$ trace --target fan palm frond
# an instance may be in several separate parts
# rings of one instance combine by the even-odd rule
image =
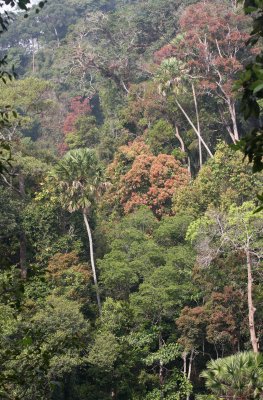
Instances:
[[[252,399],[258,400],[263,398],[263,357],[261,354],[250,352],[243,352],[224,358],[210,361],[207,366],[207,370],[202,372],[201,377],[205,378],[207,388],[217,395],[222,396],[227,399],[237,399],[241,400]]]

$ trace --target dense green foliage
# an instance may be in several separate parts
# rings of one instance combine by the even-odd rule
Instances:
[[[243,91],[243,95],[241,105],[241,109],[246,120],[250,119],[252,124],[253,128],[239,143],[238,148],[242,150],[245,155],[253,165],[253,171],[261,171],[263,168],[263,131],[261,119],[262,113],[262,109],[261,104],[263,96],[263,77],[262,73],[263,61],[263,52],[259,50],[255,60],[254,60],[245,67],[244,72],[237,83],[238,88],[242,87]],[[247,15],[252,15],[253,19],[253,29],[248,44],[254,46],[263,38],[263,6],[262,2],[253,0],[246,0],[244,3],[244,10]]]
[[[262,212],[255,214],[257,195],[262,189],[262,172],[253,173],[252,167],[243,160],[243,154],[228,145],[244,137],[251,124],[243,119],[244,101],[233,85],[247,65],[253,62],[258,49],[245,46],[252,24],[236,1],[158,0],[52,0],[34,7],[26,17],[18,12],[2,28],[8,28],[1,36],[0,57],[13,65],[19,76],[17,80],[2,79],[0,85],[0,316],[0,398],[12,400],[217,400],[221,396],[229,400],[263,399],[262,374],[263,319],[262,244],[263,223]],[[25,10],[29,2],[25,0],[14,4]],[[261,108],[258,89],[253,100]]]

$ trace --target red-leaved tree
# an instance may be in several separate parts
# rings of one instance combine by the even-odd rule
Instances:
[[[187,169],[181,166],[180,162],[170,155],[160,154],[156,156],[152,154],[149,148],[141,139],[138,139],[128,145],[120,147],[119,151],[109,169],[109,174],[114,180],[113,186],[114,190],[111,189],[111,201],[122,204],[121,205],[125,214],[131,212],[140,205],[148,205],[157,216],[161,216],[167,214],[171,214],[171,209],[172,199],[177,189],[187,184],[189,180],[189,175]]]
[[[222,121],[226,127],[231,139],[234,143],[239,140],[239,135],[236,117],[236,100],[232,90],[234,79],[241,69],[243,64],[251,55],[246,46],[246,41],[249,37],[247,29],[247,18],[243,14],[239,14],[238,11],[226,3],[210,2],[204,0],[185,9],[179,20],[180,32],[175,40],[155,53],[155,59],[157,63],[161,63],[165,59],[173,57],[185,63],[187,74],[197,88],[199,94],[205,94],[214,97],[218,99],[219,110]]]
[[[83,98],[80,96],[76,96],[70,100],[69,107],[69,112],[66,117],[64,121],[63,131],[65,135],[74,131],[76,122],[79,117],[86,114],[90,114],[91,110],[90,104],[90,100],[87,98]]]
[[[90,100],[89,98],[82,98],[81,96],[77,96],[69,100],[68,111],[64,120],[62,128],[64,136],[64,137],[68,135],[69,134],[74,132],[76,128],[76,123],[79,117],[86,115],[91,113]],[[68,147],[67,143],[63,139],[63,142],[58,145],[58,150],[60,154],[64,154],[68,151]]]

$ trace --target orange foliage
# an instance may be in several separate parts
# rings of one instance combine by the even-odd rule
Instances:
[[[115,184],[111,194],[111,200],[118,202],[122,205],[125,214],[132,212],[137,207],[141,205],[148,205],[158,217],[166,214],[171,214],[171,205],[173,196],[177,190],[188,183],[189,179],[188,171],[171,155],[161,154],[156,156],[151,153],[148,146],[140,138],[126,146],[122,146],[108,170]]]

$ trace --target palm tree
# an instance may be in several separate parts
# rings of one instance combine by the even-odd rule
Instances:
[[[89,240],[90,258],[99,311],[101,314],[101,303],[94,257],[92,234],[88,219],[91,210],[101,192],[102,186],[102,171],[97,157],[94,151],[86,148],[69,151],[64,157],[63,157],[55,168],[52,175],[59,187],[60,199],[62,206],[66,208],[69,212],[72,212],[80,210],[82,213]]]
[[[207,370],[202,372],[201,377],[205,378],[207,388],[211,390],[216,396],[221,396],[225,399],[234,400],[242,400],[263,399],[263,357],[261,354],[252,352],[242,352],[228,357],[210,361],[207,366]]]

